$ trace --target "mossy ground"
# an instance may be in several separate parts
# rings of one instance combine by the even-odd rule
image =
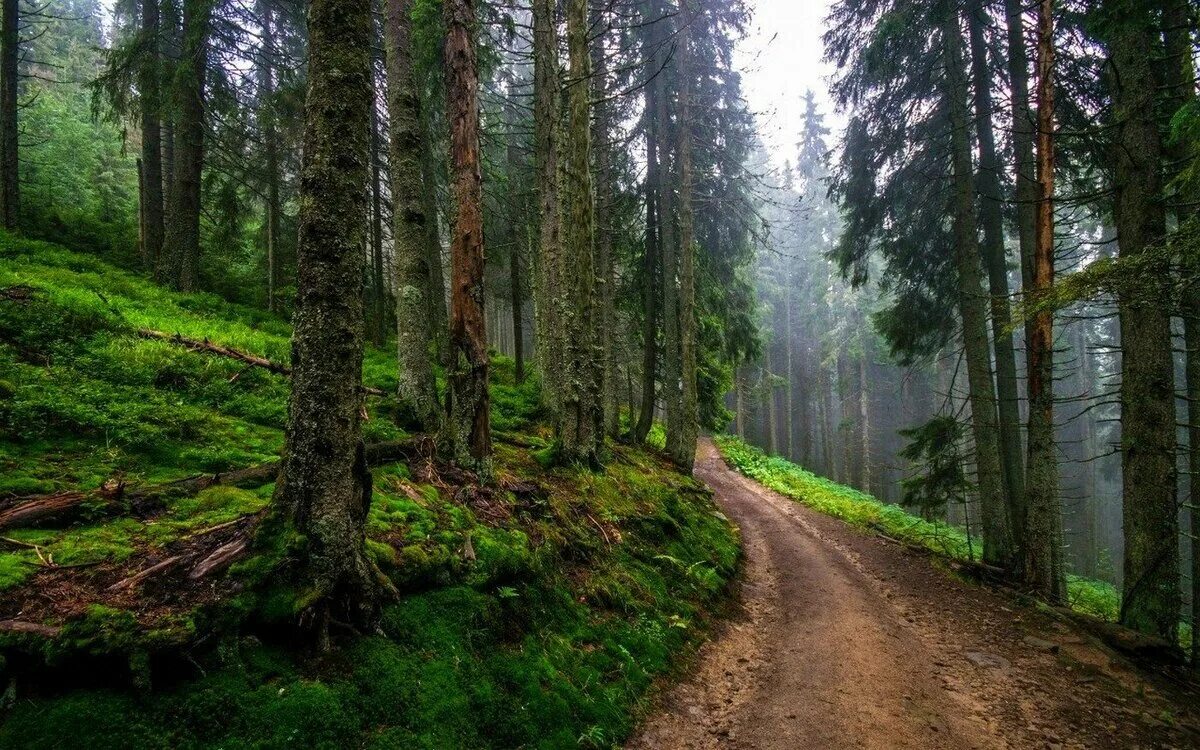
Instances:
[[[737,470],[767,487],[823,513],[843,520],[860,528],[874,530],[947,558],[962,561],[979,561],[981,552],[978,536],[969,542],[965,529],[913,515],[899,506],[884,503],[869,495],[819,476],[778,456],[770,456],[733,435],[717,435],[715,441],[722,455]],[[1109,622],[1118,620],[1120,608],[1120,593],[1112,584],[1067,574],[1069,605],[1077,611]],[[1191,643],[1190,627],[1181,622],[1181,639],[1185,647]]]
[[[543,467],[536,457],[548,447],[532,386],[513,383],[511,362],[498,358],[492,374],[499,489],[475,495],[439,477],[436,467],[395,464],[376,468],[367,546],[403,595],[385,609],[380,634],[340,637],[332,655],[297,648],[270,623],[293,617],[294,593],[248,591],[189,610],[74,602],[58,624],[66,625],[57,645],[32,648],[28,638],[5,638],[8,676],[16,675],[16,702],[0,707],[0,747],[178,748],[185,747],[559,748],[612,746],[628,733],[654,679],[670,671],[701,638],[738,565],[737,535],[700,487],[650,452],[616,446],[604,471]],[[21,300],[0,300],[0,507],[12,497],[95,487],[117,475],[127,482],[163,481],[270,461],[281,449],[288,381],[263,370],[135,335],[140,327],[206,339],[286,363],[290,328],[276,317],[208,295],[176,295],[88,255],[0,234],[0,289],[22,287]],[[5,532],[10,539],[39,547],[0,544],[0,595],[14,602],[34,595],[42,576],[115,577],[145,567],[142,560],[193,534],[257,512],[269,502],[272,486],[255,489],[216,488],[175,501],[151,518],[112,518],[86,513],[69,524]],[[395,388],[394,357],[389,350],[369,349],[363,370],[367,386]],[[401,438],[385,399],[371,399],[367,441]],[[52,670],[53,680],[28,675],[31,649]],[[253,557],[230,570],[232,580],[254,580]]]

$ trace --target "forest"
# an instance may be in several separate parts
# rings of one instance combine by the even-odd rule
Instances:
[[[0,747],[185,748],[1200,747],[1200,610],[1200,103],[1197,74],[1200,10],[1189,0],[317,0],[0,0]]]

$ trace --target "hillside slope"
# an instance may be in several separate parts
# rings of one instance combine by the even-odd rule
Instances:
[[[300,649],[290,640],[298,608],[295,592],[273,588],[269,572],[283,550],[258,549],[227,559],[221,553],[250,538],[273,489],[271,463],[280,451],[288,388],[286,375],[196,348],[203,341],[282,364],[287,363],[289,327],[273,316],[205,295],[176,295],[88,255],[0,234],[0,687],[0,747],[368,747],[441,748],[610,746],[628,733],[655,678],[677,666],[723,602],[738,560],[737,535],[703,489],[651,453],[618,446],[604,472],[544,467],[538,459],[548,444],[532,387],[513,383],[511,363],[497,358],[492,382],[498,483],[485,489],[435,459],[429,445],[394,426],[389,397],[367,396],[366,441],[377,449],[368,545],[371,553],[401,591],[376,634],[341,633],[334,654],[318,655]],[[395,387],[394,356],[370,349],[363,384],[386,393]],[[22,514],[33,502],[54,512]]]

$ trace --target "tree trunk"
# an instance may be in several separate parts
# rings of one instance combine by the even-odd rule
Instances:
[[[1011,571],[1014,560],[1009,514],[1005,501],[999,444],[995,389],[992,376],[987,326],[986,301],[981,286],[982,274],[975,216],[975,190],[970,148],[967,100],[968,94],[961,48],[961,34],[957,12],[949,12],[944,23],[943,42],[945,51],[947,96],[951,122],[951,141],[954,185],[956,194],[955,231],[955,252],[959,291],[959,309],[966,360],[973,429],[976,446],[976,465],[981,508],[984,561]]]
[[[864,341],[862,354],[859,359],[858,378],[859,413],[859,424],[861,444],[860,458],[861,462],[861,490],[870,493],[872,482],[871,449],[871,438],[868,381],[868,350],[866,341]]]
[[[162,245],[164,232],[163,175],[162,169],[159,84],[161,69],[159,51],[159,0],[142,0],[142,58],[139,70],[140,120],[142,134],[141,161],[140,204],[142,208],[142,250],[144,263],[151,272],[155,268]]]
[[[656,92],[655,96],[658,122],[660,169],[662,188],[659,195],[659,224],[662,252],[661,262],[662,266],[663,373],[662,390],[668,454],[676,456],[682,419],[682,394],[681,389],[682,367],[680,343],[679,280],[679,248],[676,242],[673,175],[668,156],[671,128],[668,81],[669,68],[665,68],[655,79]],[[665,28],[663,32],[667,39],[674,33],[674,28]],[[665,16],[656,24],[669,24]],[[765,398],[770,400],[771,392],[768,385]],[[772,443],[770,450],[775,451]]]
[[[385,15],[385,38],[388,90],[390,183],[393,206],[393,227],[398,366],[398,397],[402,405],[424,432],[436,432],[441,425],[440,413],[432,362],[434,347],[430,311],[434,308],[433,299],[440,291],[431,288],[428,248],[428,224],[435,219],[426,214],[428,186],[422,169],[424,143],[419,93],[414,75],[412,55],[412,12],[414,0],[387,0]]]
[[[596,300],[598,305],[596,346],[600,357],[600,388],[602,433],[615,439],[619,436],[619,410],[617,400],[617,329],[615,317],[615,267],[613,255],[613,229],[611,222],[614,174],[612,168],[610,136],[612,107],[608,101],[608,52],[605,47],[609,20],[604,11],[599,10],[593,26],[602,30],[592,42],[591,52],[594,69],[592,98],[596,100],[592,144],[597,182],[595,201],[595,228]]]
[[[1188,433],[1188,510],[1190,545],[1190,573],[1191,629],[1196,634],[1200,618],[1200,518],[1200,410],[1200,285],[1193,283],[1183,292],[1183,305]],[[1164,83],[1167,89],[1170,116],[1196,101],[1196,82],[1193,61],[1193,31],[1196,27],[1195,11],[1187,0],[1163,0],[1163,34],[1166,48]],[[1184,138],[1175,138],[1168,145],[1167,160],[1173,171],[1182,169],[1194,155],[1195,144]],[[1181,225],[1193,217],[1197,210],[1194,195],[1174,195],[1176,223]],[[1191,663],[1193,671],[1200,671],[1200,638],[1192,636]],[[1191,277],[1195,280],[1197,271],[1193,268],[1188,270]]]
[[[386,291],[383,249],[382,218],[382,188],[380,164],[380,142],[377,103],[377,98],[373,86],[370,113],[370,181],[371,191],[370,224],[371,255],[372,309],[370,338],[377,345],[382,345],[385,338],[385,327],[387,319],[388,295]]]
[[[279,145],[274,99],[275,93],[274,46],[275,19],[270,1],[259,0],[262,29],[262,60],[259,70],[260,99],[259,104],[259,116],[262,129],[266,164],[266,199],[265,212],[267,279],[267,306],[270,311],[277,311],[277,290],[279,282],[279,249],[281,201],[280,188]]]
[[[538,283],[535,289],[536,356],[541,377],[541,393],[543,405],[553,414],[557,412],[561,399],[561,367],[563,342],[559,308],[561,251],[558,170],[559,75],[556,6],[554,0],[533,0],[534,56],[534,149],[539,236]]]
[[[308,18],[309,54],[303,165],[301,173],[298,257],[298,284],[293,339],[293,379],[283,465],[273,504],[305,545],[294,579],[302,586],[323,646],[327,646],[327,624],[335,617],[360,625],[369,625],[378,613],[379,589],[377,573],[365,553],[365,524],[371,499],[371,479],[361,438],[359,389],[363,352],[362,248],[365,244],[365,223],[352,218],[365,216],[367,205],[369,107],[371,103],[371,12],[368,0],[310,0]]]
[[[794,396],[795,382],[795,366],[793,348],[793,295],[795,286],[794,279],[789,279],[790,283],[783,289],[785,313],[784,328],[782,339],[784,348],[785,364],[784,407],[786,435],[786,457],[792,461],[797,461],[797,452],[795,423],[796,419]]]
[[[199,279],[201,193],[201,176],[204,159],[205,122],[204,115],[204,93],[211,8],[211,0],[183,0],[183,42],[175,73],[174,171],[172,175],[162,252],[166,266],[163,281],[172,288],[187,292],[196,289]]]
[[[967,16],[974,84],[975,121],[979,152],[977,190],[981,197],[979,215],[983,233],[983,256],[991,299],[991,325],[996,371],[996,388],[998,399],[999,436],[1006,504],[1009,509],[1015,547],[1020,550],[1024,524],[1024,471],[1020,425],[1020,408],[1009,296],[1007,261],[1004,243],[1002,208],[1003,196],[1000,184],[1001,164],[997,156],[993,130],[992,72],[988,62],[984,26],[987,22],[985,0],[972,0]]]
[[[576,83],[568,88],[568,117],[564,158],[565,223],[563,234],[562,291],[565,295],[559,306],[565,338],[562,363],[565,370],[556,433],[562,458],[568,462],[596,464],[603,434],[596,429],[600,422],[600,363],[597,356],[595,321],[596,301],[594,253],[594,199],[590,160],[590,91],[584,83],[591,77],[591,56],[587,41],[588,23],[586,0],[569,0],[567,7],[567,29],[569,60],[569,79]]]
[[[474,0],[446,0],[443,7],[447,33],[444,54],[447,118],[450,125],[450,172],[454,212],[451,236],[451,269],[450,342],[452,357],[449,374],[451,440],[456,461],[488,479],[491,475],[492,448],[489,419],[488,357],[484,310],[484,248],[479,130],[478,76],[473,31],[476,22]]]
[[[643,328],[642,397],[638,419],[632,433],[634,443],[644,442],[652,427],[655,409],[658,354],[658,296],[661,290],[661,217],[660,198],[663,189],[662,174],[659,163],[659,132],[658,97],[660,89],[656,79],[664,74],[658,53],[660,38],[656,21],[650,25],[647,75],[655,81],[646,87],[644,120],[646,132],[646,234],[642,268]]]
[[[693,216],[692,123],[692,50],[696,19],[691,0],[680,0],[683,23],[679,40],[680,106],[679,144],[678,149],[680,190],[679,203],[680,247],[679,270],[679,300],[681,380],[681,393],[679,435],[674,454],[675,463],[690,475],[694,464],[698,434],[697,325],[695,309],[695,249]]]
[[[519,384],[525,381],[524,341],[522,315],[524,303],[521,268],[521,247],[528,242],[528,226],[521,188],[517,176],[523,169],[520,153],[520,136],[516,129],[521,117],[516,96],[509,96],[505,101],[506,118],[508,125],[506,156],[506,170],[508,177],[506,204],[509,246],[508,260],[510,289],[511,327],[515,381]]]
[[[1176,493],[1174,375],[1169,317],[1161,302],[1169,297],[1169,270],[1164,258],[1155,269],[1147,269],[1146,288],[1118,291],[1122,355],[1121,410],[1123,472],[1124,576],[1121,623],[1133,629],[1176,643],[1180,606]],[[1114,209],[1120,256],[1131,259],[1153,251],[1166,232],[1161,171],[1162,144],[1156,114],[1158,83],[1148,51],[1155,48],[1148,8],[1133,0],[1107,0],[1102,7],[1107,17],[1108,83],[1113,103],[1115,204]]]
[[[1032,335],[1027,344],[1029,413],[1028,432],[1029,457],[1026,508],[1027,524],[1023,546],[1024,580],[1036,594],[1055,604],[1065,602],[1065,581],[1061,558],[1062,527],[1054,430],[1053,359],[1053,312],[1042,309],[1034,315]],[[1052,0],[1040,0],[1038,16],[1037,91],[1037,171],[1040,193],[1037,206],[1036,239],[1033,283],[1026,294],[1029,299],[1036,302],[1050,292],[1054,279],[1054,130],[1053,33]]]
[[[18,103],[20,42],[19,31],[20,19],[19,0],[3,0],[0,22],[0,218],[7,229],[16,228],[19,222],[20,208]]]

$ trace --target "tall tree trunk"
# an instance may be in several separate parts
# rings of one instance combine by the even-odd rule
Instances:
[[[671,71],[667,67],[655,77],[659,143],[659,165],[662,189],[659,194],[659,226],[661,242],[663,343],[662,348],[663,369],[662,396],[668,455],[676,456],[682,418],[682,396],[681,389],[682,367],[680,343],[679,284],[679,248],[676,242],[676,220],[673,172],[668,155],[671,138],[670,100],[667,77]],[[662,32],[668,39],[674,32],[674,28],[666,27]],[[665,14],[656,24],[669,24]],[[765,399],[772,400],[772,394],[768,385]],[[770,439],[774,443],[773,430]]]
[[[204,91],[206,76],[208,40],[212,0],[183,0],[183,38],[180,58],[177,63],[174,82],[176,118],[174,129],[174,164],[162,252],[167,267],[163,280],[170,287],[182,291],[193,291],[199,282],[200,244],[201,176],[204,159],[205,119]]]
[[[735,365],[735,434],[740,438],[745,439],[746,435],[746,409],[748,408],[745,396],[746,385],[745,382],[745,369],[744,365]]]
[[[979,151],[977,186],[981,199],[979,214],[983,232],[983,255],[991,298],[991,324],[996,372],[996,388],[998,399],[999,436],[1006,504],[1009,509],[1015,547],[1020,550],[1024,524],[1024,465],[1022,451],[1017,373],[1012,330],[1006,253],[1004,245],[1002,209],[1003,194],[1000,183],[1002,168],[997,155],[993,130],[992,72],[989,65],[984,29],[987,22],[985,0],[972,0],[967,16],[971,54],[976,132]]]
[[[268,0],[259,0],[260,16],[262,24],[262,53],[259,71],[259,115],[262,131],[266,165],[266,192],[265,213],[267,276],[267,307],[271,312],[277,309],[277,292],[279,281],[279,249],[281,200],[280,189],[279,147],[274,98],[275,94],[275,77],[274,62],[276,52],[274,42],[275,24],[272,6]]]
[[[661,20],[650,24],[647,76],[655,81],[646,87],[644,120],[646,132],[646,234],[641,277],[644,313],[643,327],[642,397],[638,419],[631,435],[635,443],[644,442],[652,427],[655,409],[658,354],[658,296],[661,291],[661,234],[662,216],[660,201],[663,185],[662,171],[659,164],[659,130],[658,97],[661,90],[656,78],[666,74],[661,68],[659,52],[660,37],[656,27]]]
[[[793,329],[793,305],[794,279],[790,279],[784,291],[785,320],[784,325],[783,340],[785,360],[784,410],[786,423],[787,458],[792,461],[797,461],[797,436],[795,427],[796,415],[794,396],[796,371],[793,350],[794,346]]]
[[[478,76],[473,31],[476,22],[474,0],[445,0],[443,9],[447,32],[444,55],[447,119],[450,124],[450,172],[454,212],[451,236],[451,269],[450,342],[452,358],[449,374],[451,440],[456,460],[487,478],[491,475],[492,448],[489,418],[488,357],[484,310],[484,248],[479,130]]]
[[[822,449],[822,462],[824,475],[831,478],[835,475],[834,440],[832,418],[832,400],[833,390],[830,382],[828,368],[819,361],[818,366],[818,382],[817,386],[820,392],[820,399],[818,406],[820,413],[820,422]]]
[[[524,200],[517,177],[523,168],[520,153],[520,141],[517,127],[520,120],[520,114],[516,97],[510,95],[506,100],[505,107],[508,126],[508,141],[506,149],[506,170],[508,178],[506,205],[509,245],[508,259],[510,290],[511,328],[514,362],[514,376],[517,383],[523,383],[525,378],[524,341],[522,317],[524,303],[521,268],[522,245],[527,243],[529,235]]]
[[[161,71],[159,48],[160,13],[158,0],[142,0],[142,57],[139,72],[141,143],[141,159],[140,204],[142,208],[142,243],[143,261],[147,269],[154,270],[162,246],[164,230],[164,217],[161,131],[159,117],[161,109],[159,86]]]
[[[439,208],[437,196],[437,179],[433,139],[429,135],[427,118],[422,116],[420,121],[421,153],[421,177],[426,189],[423,193],[423,210],[425,215],[426,239],[425,243],[427,268],[429,273],[428,287],[430,291],[429,324],[438,362],[448,368],[451,359],[449,343],[449,325],[446,282],[443,264],[441,237],[439,226]]]
[[[19,32],[20,17],[19,0],[2,0],[2,17],[0,21],[0,216],[5,228],[12,229],[18,226],[20,210],[18,102],[20,41]]]
[[[372,293],[370,338],[377,345],[382,345],[385,338],[385,326],[387,318],[388,296],[386,291],[383,249],[382,214],[382,185],[380,163],[381,140],[379,133],[377,99],[373,87],[372,104],[370,111],[370,183],[371,191],[370,224],[371,255],[372,261],[371,275]]]
[[[683,22],[679,41],[680,107],[679,144],[678,148],[680,191],[679,200],[680,249],[679,268],[679,300],[678,307],[680,336],[681,388],[679,435],[674,454],[675,464],[690,474],[694,465],[698,428],[698,404],[697,325],[695,307],[695,269],[696,255],[693,214],[692,124],[693,108],[692,77],[693,37],[695,33],[696,16],[691,0],[680,0]]]
[[[415,0],[387,0],[385,14],[385,42],[388,85],[389,141],[389,161],[392,197],[398,358],[398,394],[403,410],[408,411],[423,431],[436,433],[441,422],[432,361],[434,346],[430,312],[433,308],[433,297],[442,291],[431,289],[428,247],[428,225],[434,219],[427,214],[429,186],[425,182],[422,166],[424,143],[419,94],[413,68],[412,51],[412,11]]]
[[[558,40],[555,0],[533,0],[534,54],[534,148],[539,235],[538,282],[535,288],[535,338],[537,362],[541,377],[542,403],[553,413],[557,412],[561,399],[561,367],[563,342],[559,306],[561,295],[561,230],[559,208],[558,160],[559,82]]]
[[[967,104],[968,92],[961,46],[961,33],[957,11],[948,12],[943,27],[948,107],[951,123],[951,142],[956,208],[954,217],[959,306],[966,360],[973,430],[976,446],[976,466],[980,498],[984,561],[1011,570],[1014,560],[1010,518],[1005,501],[1000,454],[995,390],[990,363],[990,350],[987,327],[986,301],[981,286],[982,274],[975,216],[975,189],[969,138],[970,130]]]
[[[1168,298],[1169,271],[1165,259],[1146,273],[1146,288],[1120,291],[1118,297],[1122,354],[1121,407],[1123,473],[1124,567],[1121,623],[1131,628],[1176,642],[1180,605],[1176,495],[1174,378],[1170,321],[1161,301]],[[1107,81],[1113,102],[1115,203],[1114,210],[1120,257],[1135,258],[1151,252],[1166,233],[1161,170],[1162,145],[1156,114],[1159,83],[1148,52],[1155,47],[1149,9],[1139,0],[1106,0],[1102,7],[1109,58]]]
[[[774,388],[772,383],[773,377],[768,368],[764,366],[761,372],[760,383],[760,390],[762,401],[762,414],[766,416],[764,450],[769,456],[777,453],[776,437],[778,422],[774,395]]]
[[[598,305],[596,346],[600,357],[600,388],[602,433],[616,439],[619,435],[619,413],[617,397],[617,329],[615,317],[615,266],[613,254],[613,229],[611,225],[614,174],[612,167],[610,136],[612,107],[608,100],[608,52],[605,47],[609,21],[605,10],[598,10],[593,26],[601,30],[592,42],[591,52],[594,72],[592,98],[596,100],[592,144],[597,182],[595,200],[595,235],[596,301]]]
[[[1183,293],[1183,313],[1188,432],[1188,512],[1190,539],[1190,571],[1191,627],[1194,634],[1200,624],[1200,543],[1200,441],[1200,285],[1193,282]],[[1196,12],[1188,0],[1164,0],[1162,20],[1165,45],[1164,83],[1167,89],[1169,115],[1173,115],[1196,101],[1196,73],[1193,62],[1193,37],[1197,21]],[[1196,155],[1197,144],[1184,138],[1175,138],[1170,141],[1166,152],[1168,164],[1173,172],[1183,169]],[[1197,211],[1195,195],[1174,195],[1176,222],[1181,225],[1195,217]],[[1192,636],[1191,663],[1193,671],[1200,671],[1200,637]],[[1189,274],[1194,280],[1199,269],[1191,268]]]
[[[587,43],[588,21],[586,0],[569,0],[567,7],[567,30],[569,61],[568,114],[564,160],[565,223],[563,234],[562,291],[564,296],[559,307],[565,335],[563,365],[565,371],[556,431],[562,458],[568,462],[596,463],[603,434],[596,429],[600,422],[600,363],[597,356],[595,323],[596,301],[594,253],[594,200],[590,158],[590,91],[586,84],[591,74],[591,54]]]
[[[378,612],[379,578],[365,551],[365,524],[371,499],[371,476],[365,461],[360,422],[363,343],[362,250],[365,244],[365,222],[346,219],[365,216],[367,205],[369,107],[371,103],[371,14],[369,0],[310,0],[308,17],[309,65],[303,166],[301,175],[298,255],[298,290],[294,320],[291,391],[283,464],[273,503],[276,510],[305,544],[294,579],[302,585],[324,647],[332,618],[368,626]]]
[[[863,351],[859,359],[858,378],[859,414],[861,469],[861,490],[870,493],[872,484],[871,447],[871,435],[868,381],[868,351],[867,344],[864,340]]]
[[[1027,526],[1023,545],[1024,579],[1035,593],[1054,603],[1065,602],[1065,581],[1061,558],[1062,527],[1054,430],[1053,357],[1053,313],[1047,309],[1034,314],[1032,334],[1027,346],[1029,411],[1028,438]],[[1033,283],[1026,295],[1035,302],[1048,294],[1054,282],[1054,93],[1053,70],[1054,62],[1052,0],[1040,0],[1038,16],[1037,89],[1037,171],[1040,193],[1037,208],[1036,241]]]

